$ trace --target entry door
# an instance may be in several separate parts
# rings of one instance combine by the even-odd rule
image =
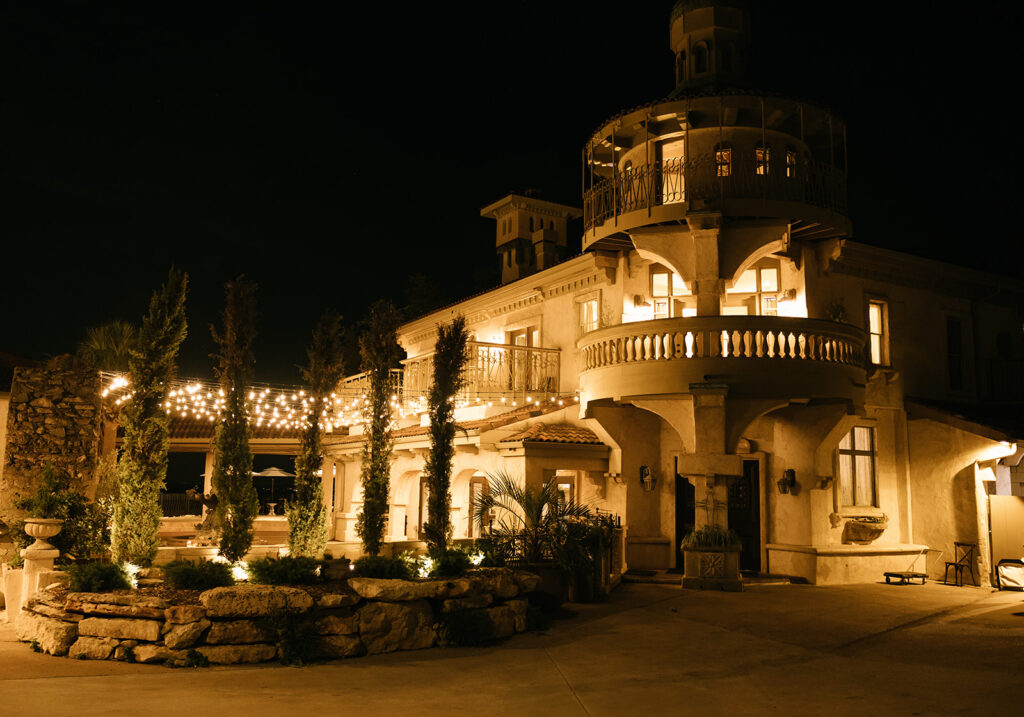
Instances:
[[[728,526],[740,536],[742,543],[742,551],[740,557],[740,569],[758,572],[761,568],[760,511],[759,484],[759,462],[755,460],[743,461],[743,475],[730,478],[727,484],[728,494]]]
[[[693,484],[683,476],[676,474],[675,479],[675,506],[676,564],[677,568],[681,570],[683,566],[683,555],[681,547],[681,541],[689,533],[693,531],[695,524],[695,492]]]

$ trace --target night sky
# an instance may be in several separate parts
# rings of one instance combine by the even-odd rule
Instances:
[[[494,225],[478,209],[511,191],[538,190],[541,197],[580,206],[580,151],[592,129],[617,111],[665,96],[674,87],[667,35],[671,0],[627,3],[496,2],[472,3],[199,3],[25,2],[6,3],[9,59],[3,67],[3,250],[0,256],[0,350],[36,358],[72,350],[87,328],[118,318],[136,322],[172,263],[190,272],[190,332],[181,361],[183,375],[211,376],[209,325],[220,311],[224,281],[242,273],[261,285],[257,379],[293,383],[313,324],[325,308],[337,309],[352,326],[375,298],[408,304],[410,284],[449,300],[495,285]],[[761,88],[822,101],[848,120],[851,210],[857,240],[1019,276],[1024,259],[1017,208],[1024,143],[1012,97],[1019,93],[1021,5],[1017,3],[754,2],[753,82]]]

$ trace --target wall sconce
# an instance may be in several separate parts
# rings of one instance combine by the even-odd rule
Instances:
[[[653,491],[657,480],[652,473],[651,469],[645,465],[640,466],[640,479],[643,489],[648,492]]]
[[[796,484],[795,470],[791,469],[785,469],[783,472],[783,477],[777,481],[777,483],[780,494],[789,494]]]

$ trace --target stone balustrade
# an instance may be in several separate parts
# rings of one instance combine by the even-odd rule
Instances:
[[[685,392],[689,382],[707,380],[709,375],[743,383],[744,378],[791,374],[809,377],[831,367],[864,373],[864,333],[856,327],[822,320],[786,317],[738,316],[706,316],[634,322],[605,328],[584,335],[578,343],[582,387],[585,398],[641,393]],[[643,374],[643,370],[629,374],[619,371],[615,377],[607,375],[609,369],[652,366],[657,364],[673,365],[680,379],[659,390],[639,390],[637,386],[622,386],[623,391],[616,393],[615,380],[622,379],[630,385]],[[659,376],[673,375],[659,371]],[[593,394],[600,384],[599,395]]]

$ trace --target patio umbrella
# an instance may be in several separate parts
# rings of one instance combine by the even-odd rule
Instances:
[[[290,473],[282,469],[272,466],[262,471],[253,473],[253,477],[267,478],[271,478],[271,498],[275,498],[274,487],[274,479],[278,477],[287,477],[294,478],[295,474]]]

